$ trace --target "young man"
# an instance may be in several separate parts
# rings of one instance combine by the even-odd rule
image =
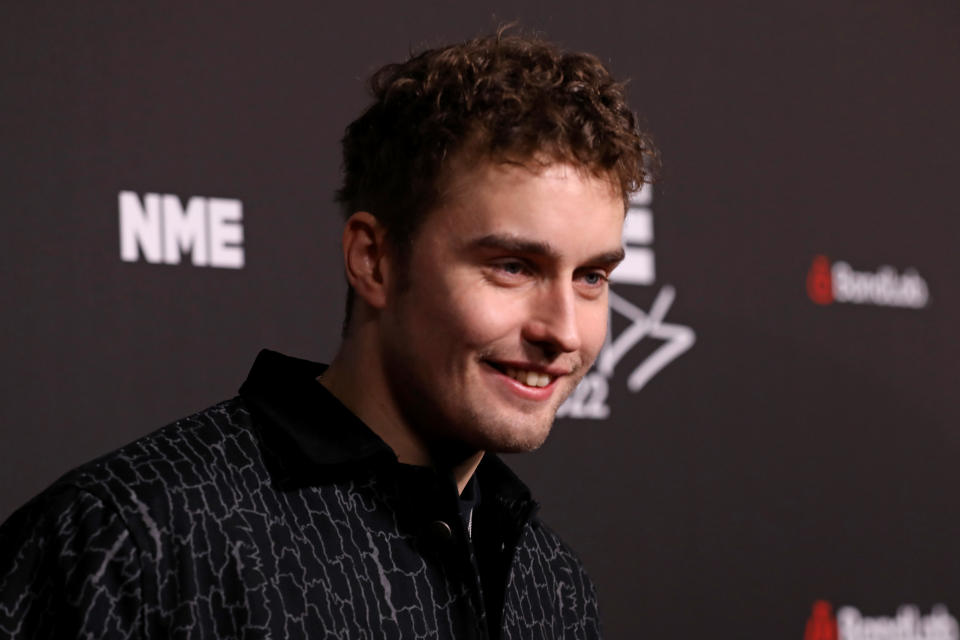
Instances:
[[[0,530],[0,637],[112,637],[592,638],[600,636],[595,591],[575,555],[538,519],[528,490],[493,454],[534,450],[545,440],[558,407],[590,367],[605,338],[608,276],[620,259],[625,196],[640,186],[655,152],[626,106],[623,92],[596,57],[566,53],[533,38],[494,36],[420,54],[405,63],[385,67],[373,77],[374,104],[349,127],[343,142],[345,181],[338,195],[347,216],[341,244],[350,294],[342,346],[330,367],[262,351],[238,396],[177,422],[68,474],[18,512]]]

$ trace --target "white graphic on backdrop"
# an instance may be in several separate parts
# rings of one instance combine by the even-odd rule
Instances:
[[[676,297],[675,287],[664,284],[657,294],[648,312],[643,311],[631,298],[630,285],[650,286],[656,282],[655,257],[652,247],[653,239],[652,186],[644,185],[643,189],[631,197],[624,227],[625,258],[611,276],[611,283],[617,286],[609,292],[610,315],[606,340],[594,366],[558,411],[557,417],[592,419],[606,419],[610,414],[608,395],[617,365],[646,338],[663,342],[626,376],[625,383],[628,391],[637,392],[665,367],[692,347],[696,339],[695,332],[689,327],[664,321]],[[614,314],[618,314],[629,323],[614,336]]]
[[[191,197],[185,208],[177,195],[148,193],[141,199],[134,191],[124,191],[119,194],[120,253],[123,261],[135,262],[142,258],[146,263],[179,265],[183,256],[189,253],[192,265],[239,269],[244,266],[242,203],[236,199]]]
[[[904,605],[899,608],[895,617],[865,617],[857,609],[848,606],[840,608],[837,613],[838,637],[843,640],[960,640],[960,628],[957,621],[943,605],[934,606],[930,614],[922,615],[917,607],[912,605]]]
[[[956,618],[950,613],[945,605],[940,604],[934,605],[929,615],[922,615],[918,607],[910,604],[899,607],[895,617],[881,616],[864,616],[856,608],[849,606],[841,607],[835,617],[832,612],[832,605],[827,600],[819,600],[814,602],[811,613],[806,625],[803,640],[960,640],[960,627]]]

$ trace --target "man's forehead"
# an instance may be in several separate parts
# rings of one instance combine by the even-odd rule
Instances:
[[[438,205],[475,186],[478,181],[484,180],[500,184],[515,182],[525,176],[545,176],[559,180],[574,176],[592,179],[606,186],[611,195],[624,202],[624,215],[626,211],[627,198],[614,171],[610,170],[605,171],[579,163],[571,162],[565,158],[542,152],[526,155],[506,153],[494,155],[462,151],[446,160],[437,180]]]
[[[412,244],[418,244],[426,236],[456,250],[496,249],[553,258],[561,257],[581,264],[596,257],[602,264],[614,264],[620,260],[622,232],[626,209],[618,184],[608,176],[599,177],[583,167],[561,163],[505,161],[500,158],[468,163],[462,160],[455,161],[456,172],[452,174],[436,203],[423,218],[411,238]]]

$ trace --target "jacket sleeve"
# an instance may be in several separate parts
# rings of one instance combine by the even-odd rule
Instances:
[[[142,610],[140,553],[136,543],[117,511],[90,492],[72,487],[66,487],[40,496],[20,509],[0,527],[0,638],[139,638],[143,627]]]

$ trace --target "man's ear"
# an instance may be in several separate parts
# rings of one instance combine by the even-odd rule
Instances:
[[[345,223],[342,238],[342,247],[347,280],[357,295],[373,308],[381,308],[385,307],[387,296],[387,285],[390,274],[386,230],[374,215],[364,210],[352,214]]]

